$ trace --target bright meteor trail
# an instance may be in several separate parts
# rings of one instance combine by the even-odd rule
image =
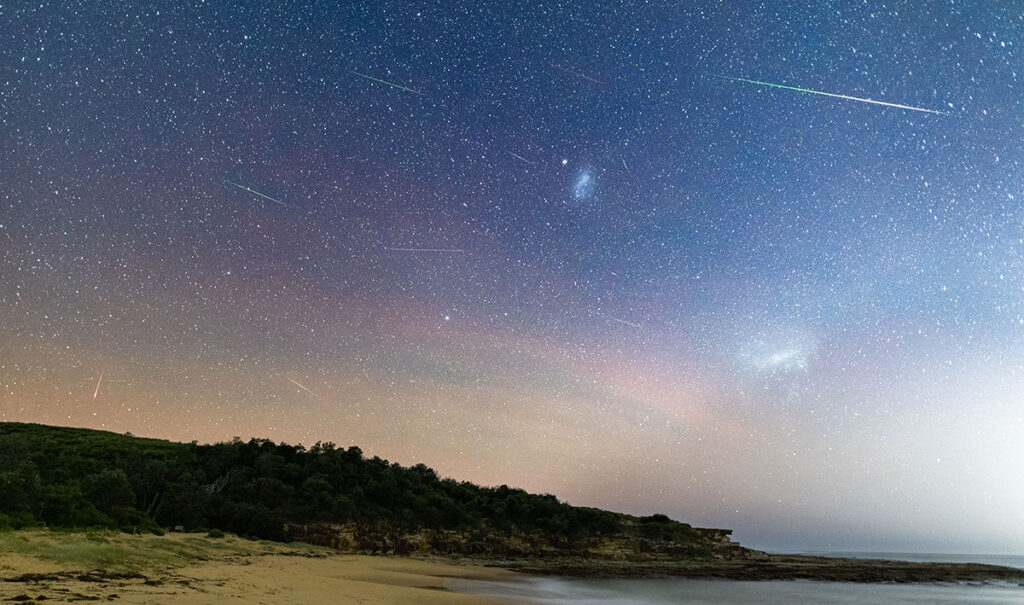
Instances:
[[[98,395],[103,378],[104,374],[104,371],[101,371],[94,391],[93,397],[94,401],[98,396]]]
[[[356,75],[372,81],[384,84],[390,86],[422,96],[426,96],[420,92],[413,89],[380,79],[357,72],[353,71],[352,73]]]
[[[904,109],[940,115],[947,115],[946,112],[892,103],[857,97],[807,89],[753,80],[718,75],[717,77],[728,80],[755,84],[759,85],[815,94],[837,98],[862,102]]]
[[[313,394],[313,392],[308,388],[290,377],[286,376],[287,380],[301,389],[310,393]]]
[[[289,207],[288,205],[282,201],[271,197],[254,190],[246,186],[227,180],[226,182],[231,185],[235,186],[263,198],[267,199],[283,206]]]

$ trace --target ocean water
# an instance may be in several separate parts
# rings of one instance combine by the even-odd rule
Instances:
[[[1024,570],[1024,556],[1014,555],[975,555],[961,554],[909,553],[863,552],[804,552],[797,554],[837,557],[876,559],[921,562],[979,563],[1019,568]]]
[[[803,581],[743,581],[675,578],[659,579],[580,579],[525,576],[514,581],[500,582],[462,580],[449,585],[456,591],[484,596],[499,602],[541,605],[583,605],[754,604],[794,603],[860,605],[887,603],[952,605],[957,604],[1024,605],[1024,586],[1013,582],[996,582],[976,584],[868,584]],[[976,562],[1024,568],[1024,556],[937,555],[912,553],[812,553],[823,555],[913,561]]]

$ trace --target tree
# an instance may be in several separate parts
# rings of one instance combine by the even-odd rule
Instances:
[[[115,511],[135,506],[135,494],[124,471],[118,467],[117,469],[105,469],[95,474],[90,475],[82,481],[83,495],[99,510],[112,517],[118,517]]]

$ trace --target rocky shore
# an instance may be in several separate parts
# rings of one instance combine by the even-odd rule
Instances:
[[[631,562],[567,558],[495,561],[488,564],[529,574],[583,577],[668,577],[715,578],[738,580],[806,580],[875,583],[956,582],[1012,581],[1024,584],[1024,570],[1002,566],[968,563],[933,563],[791,555],[769,555],[761,559],[746,559],[699,561],[637,561]]]
[[[739,580],[808,580],[879,583],[1012,581],[1024,583],[1024,569],[969,563],[932,563],[793,555],[770,554],[744,547],[730,540],[731,530],[690,528],[683,534],[677,532],[669,539],[652,535],[642,536],[632,527],[613,535],[570,542],[553,542],[543,535],[518,533],[504,534],[481,531],[414,530],[404,531],[393,528],[319,524],[288,527],[289,538],[327,547],[346,553],[408,556],[467,565],[493,567],[531,574],[582,577],[667,577],[716,578]]]

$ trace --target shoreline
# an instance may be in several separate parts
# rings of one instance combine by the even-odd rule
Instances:
[[[883,559],[768,554],[766,558],[757,560],[663,561],[632,562],[577,559],[504,561],[497,564],[503,568],[533,575],[571,577],[604,578],[714,578],[745,581],[794,580],[863,583],[911,583],[1013,581],[1024,582],[1024,569],[979,563],[935,562],[919,562]]]
[[[163,537],[97,532],[55,532],[33,530],[0,533],[0,601],[49,602],[100,600],[134,604],[352,602],[374,605],[393,603],[492,605],[499,602],[476,594],[456,592],[461,580],[508,583],[535,577],[588,578],[712,578],[749,581],[794,580],[875,584],[1009,581],[1024,584],[1024,569],[972,563],[941,563],[773,554],[757,560],[674,561],[618,561],[564,557],[512,560],[428,555],[412,556],[352,554],[299,543],[286,544],[242,539],[234,536],[211,538],[201,534],[169,534]]]

